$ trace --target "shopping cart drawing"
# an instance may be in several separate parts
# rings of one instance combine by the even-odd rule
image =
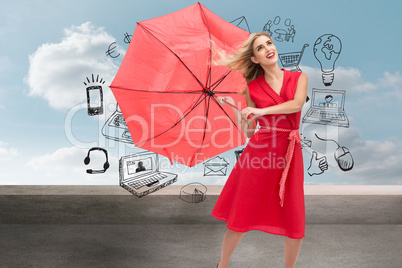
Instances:
[[[304,52],[305,48],[309,46],[309,44],[304,44],[303,48],[302,48],[301,52],[294,52],[279,54],[278,55],[282,65],[285,68],[294,68],[290,70],[294,72],[297,71],[301,71],[300,67],[299,66],[300,61]]]

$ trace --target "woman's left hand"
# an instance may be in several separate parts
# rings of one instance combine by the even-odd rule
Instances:
[[[250,114],[254,117],[264,116],[264,112],[263,109],[250,107],[245,107],[241,112],[242,118],[246,120],[247,120]]]

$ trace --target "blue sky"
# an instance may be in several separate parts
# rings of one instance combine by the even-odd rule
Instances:
[[[1,1],[0,18],[0,124],[2,128],[0,136],[0,184],[118,184],[118,158],[129,153],[138,152],[138,148],[104,139],[100,132],[104,122],[114,110],[114,97],[105,85],[105,115],[98,117],[90,117],[86,114],[85,77],[98,73],[110,85],[128,46],[123,42],[125,32],[132,34],[137,22],[175,11],[196,3],[189,1],[30,1]],[[309,75],[309,95],[312,88],[326,88],[322,83],[320,66],[313,54],[313,45],[317,38],[324,34],[334,34],[342,40],[342,51],[336,63],[334,83],[327,89],[346,90],[345,110],[350,122],[350,128],[340,128],[315,125],[307,127],[303,134],[309,135],[317,129],[350,150],[354,161],[353,169],[345,172],[340,170],[333,158],[334,149],[329,145],[318,145],[315,149],[321,157],[327,157],[329,168],[323,174],[311,176],[305,173],[305,184],[402,184],[402,176],[401,107],[402,98],[401,53],[400,46],[402,38],[399,33],[402,23],[399,12],[402,8],[401,1],[262,1],[258,0],[242,1],[215,1],[209,0],[200,2],[216,14],[229,21],[245,15],[252,32],[260,31],[267,22],[280,15],[282,21],[289,18],[296,29],[295,42],[276,42],[279,53],[300,51],[303,44],[308,44],[300,65],[301,69]],[[203,177],[203,164],[193,168],[178,166],[167,168],[179,175],[178,185],[196,181],[205,184],[224,184],[226,176]],[[93,154],[93,166],[87,167],[83,163],[87,150],[94,146],[100,146],[108,149],[111,168],[103,175],[86,175],[85,168],[99,168],[104,160],[101,154]],[[115,41],[120,56],[115,59],[105,56],[109,44]],[[312,150],[304,149],[305,167],[309,166]],[[234,153],[231,151],[222,155],[234,162]],[[309,108],[308,102],[303,109],[304,114]]]

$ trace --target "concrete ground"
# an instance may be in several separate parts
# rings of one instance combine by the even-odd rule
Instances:
[[[177,267],[214,268],[219,260],[221,243],[226,227],[224,222],[214,219],[210,214],[220,192],[221,186],[208,186],[207,198],[202,202],[195,204],[183,202],[178,196],[182,186],[172,185],[153,194],[140,198],[135,197],[119,186],[0,186],[0,267],[136,267],[140,268]],[[402,186],[306,186],[306,233],[297,265],[299,267],[402,267]],[[283,247],[283,237],[252,230],[246,234],[232,256],[230,267],[283,267],[284,252]]]

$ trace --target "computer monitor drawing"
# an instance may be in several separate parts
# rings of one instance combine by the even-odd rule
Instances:
[[[154,163],[153,162],[153,158],[151,157],[145,157],[147,158],[143,158],[136,160],[131,160],[126,162],[128,175],[132,175],[134,177],[142,176],[146,174],[144,173],[156,171],[155,167],[156,167]]]
[[[102,128],[101,132],[103,136],[108,139],[120,142],[129,143],[134,144],[130,133],[125,120],[122,113],[119,108],[118,104],[116,104],[116,109],[112,115],[107,120]]]
[[[342,127],[349,127],[349,121],[344,110],[344,107],[346,91],[342,90],[338,90],[318,89],[313,88],[312,92],[312,96],[310,104],[311,106],[304,116],[302,120],[303,123],[313,123],[317,124],[337,126]]]
[[[156,191],[169,185],[177,181],[177,174],[159,171],[159,158],[158,154],[150,152],[143,153],[135,154],[122,157],[119,162],[120,185],[134,195],[138,197],[141,197]]]

